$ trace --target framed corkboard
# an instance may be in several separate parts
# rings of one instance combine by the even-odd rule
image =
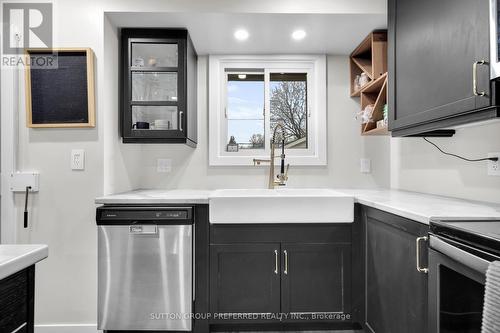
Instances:
[[[27,127],[34,128],[54,128],[61,127],[66,128],[95,127],[94,67],[94,56],[91,48],[58,48],[54,49],[26,49],[26,97]]]

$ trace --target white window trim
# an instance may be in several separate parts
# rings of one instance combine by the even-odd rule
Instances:
[[[325,55],[259,55],[254,56],[232,55],[209,55],[209,166],[222,166],[237,165],[246,166],[253,165],[253,158],[268,158],[270,146],[267,139],[270,134],[266,133],[265,149],[246,150],[235,153],[226,152],[226,127],[225,123],[226,69],[238,69],[261,68],[266,69],[264,74],[269,75],[269,70],[293,71],[308,72],[308,111],[310,115],[308,122],[308,149],[290,149],[286,151],[287,160],[291,165],[320,166],[327,165],[327,72]],[[269,111],[269,94],[268,87],[266,87],[265,96],[265,108]],[[266,112],[265,122],[269,122],[269,112]]]

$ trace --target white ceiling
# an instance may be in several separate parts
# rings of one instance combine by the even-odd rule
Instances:
[[[189,12],[173,13],[141,13],[107,12],[106,14],[112,24],[118,27],[182,27],[188,29],[198,54],[300,54],[304,53],[349,54],[358,43],[372,30],[386,28],[386,15],[381,13],[353,14],[304,14],[224,13]],[[243,42],[235,40],[233,36],[234,30],[244,27],[250,34],[249,39]],[[306,31],[307,37],[303,40],[298,42],[291,39],[292,31],[299,28]]]

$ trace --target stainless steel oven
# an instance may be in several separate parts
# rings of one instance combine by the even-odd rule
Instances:
[[[500,7],[500,0],[490,0],[490,63],[490,69],[491,79],[495,79],[500,77],[500,32],[499,26],[500,24],[500,17],[499,13]]]
[[[500,260],[500,233],[500,221],[432,221],[431,226],[431,233],[429,237],[429,333],[480,333],[484,295],[485,273],[491,261]]]

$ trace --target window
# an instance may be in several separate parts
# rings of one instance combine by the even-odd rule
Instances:
[[[324,56],[210,56],[209,69],[209,135],[210,165],[253,165],[253,158],[264,158],[270,154],[273,132],[278,122],[285,128],[284,136],[275,142],[277,149],[281,148],[283,138],[288,162],[293,165],[326,165],[326,62]]]
[[[307,148],[307,120],[308,116],[307,109],[307,73],[270,73],[270,117],[271,129],[275,129],[276,123],[281,122],[285,129],[285,148],[292,149],[303,148]]]
[[[227,73],[226,100],[226,108],[225,115],[227,119],[227,143],[233,137],[239,149],[264,149],[264,117],[264,73],[252,74],[240,72],[238,73]]]

